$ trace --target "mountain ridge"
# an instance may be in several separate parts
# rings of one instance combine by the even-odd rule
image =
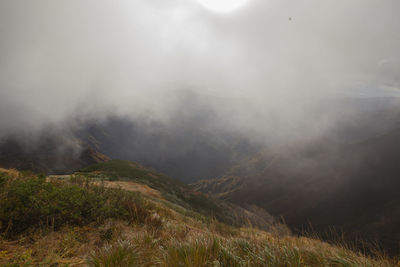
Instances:
[[[305,230],[316,231],[327,238],[330,228],[336,228],[339,232],[343,231],[351,239],[360,238],[377,242],[393,252],[397,251],[400,234],[396,226],[400,221],[400,215],[399,211],[400,199],[398,195],[400,188],[400,168],[398,164],[400,157],[400,153],[396,144],[400,143],[400,129],[354,144],[329,146],[322,148],[319,144],[315,150],[313,145],[303,144],[295,148],[282,152],[271,161],[271,154],[265,151],[252,159],[234,168],[222,178],[199,182],[194,185],[197,190],[213,195],[240,205],[252,204],[257,205],[267,210],[275,216],[283,216],[290,227],[297,232],[301,232]]]

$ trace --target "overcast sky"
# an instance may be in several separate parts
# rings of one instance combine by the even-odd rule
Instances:
[[[72,116],[103,116],[111,112],[137,117],[144,116],[167,121],[182,89],[223,99],[214,109],[224,118],[251,126],[264,122],[267,117],[286,123],[310,118],[304,110],[328,98],[340,96],[378,96],[399,95],[400,81],[400,0],[250,0],[244,6],[230,13],[220,14],[207,9],[195,0],[124,0],[112,1],[90,0],[1,0],[0,5],[0,119],[2,134],[23,128],[39,127],[47,123],[61,122]]]

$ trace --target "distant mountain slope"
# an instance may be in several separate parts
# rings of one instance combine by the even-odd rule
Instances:
[[[274,126],[268,125],[268,111],[256,118],[247,113],[249,103],[241,99],[229,100],[235,106],[226,106],[226,99],[204,95],[197,95],[190,92],[180,93],[182,99],[177,100],[169,117],[162,120],[153,120],[149,118],[134,118],[119,116],[113,116],[100,120],[73,120],[68,123],[46,127],[34,138],[21,134],[3,137],[0,141],[0,167],[15,167],[50,173],[67,173],[88,165],[108,158],[135,161],[188,183],[194,182],[200,179],[208,179],[221,176],[234,166],[252,157],[263,148],[264,142],[275,143],[273,138],[269,139],[268,132],[274,132]],[[300,123],[299,128],[319,128],[321,122],[332,126],[328,132],[324,131],[325,138],[336,142],[347,143],[363,140],[385,133],[400,125],[400,100],[396,98],[341,98],[327,100],[307,112],[314,115],[304,125]],[[285,130],[279,129],[276,134],[285,134],[280,140],[309,136],[301,131]],[[233,117],[229,120],[224,119],[214,107],[225,106],[223,114]],[[238,111],[243,111],[246,116],[238,117]]]
[[[221,176],[234,166],[248,158],[254,156],[263,146],[258,138],[250,134],[244,134],[220,119],[214,110],[208,109],[207,102],[214,102],[219,103],[216,98],[209,97],[199,100],[199,96],[187,96],[177,108],[177,114],[166,123],[142,120],[133,120],[122,117],[111,117],[102,121],[90,121],[83,124],[76,134],[78,138],[100,152],[112,158],[135,161],[188,183],[203,179],[208,179]],[[329,122],[334,127],[324,138],[343,143],[348,143],[367,139],[380,134],[386,133],[396,127],[400,127],[400,98],[347,98],[343,97],[320,103],[312,113],[318,114],[320,120],[335,120]],[[264,131],[269,127],[261,125],[252,125],[256,129],[260,129]],[[298,138],[301,133],[291,132],[292,138]],[[246,105],[238,103],[238,109],[247,109]]]
[[[214,122],[205,122],[198,118],[188,119],[184,121],[178,120],[169,124],[165,124],[157,122],[134,121],[121,117],[111,117],[107,120],[98,122],[94,121],[86,123],[77,133],[78,138],[102,153],[114,159],[121,159],[135,161],[188,183],[204,178],[210,178],[222,175],[234,165],[256,152],[258,147],[241,134],[221,129],[215,126]]]
[[[92,164],[109,160],[109,158],[95,150],[91,147],[82,143],[80,140],[73,138],[67,138],[63,136],[48,134],[41,137],[39,141],[30,142],[28,141],[24,142],[19,139],[11,137],[4,139],[0,142],[0,167],[9,168],[14,168],[22,170],[28,170],[36,172],[41,172],[50,174],[71,173],[75,170]]]
[[[400,130],[395,130],[390,133],[361,142],[349,145],[337,145],[324,141],[316,143],[291,146],[274,153],[266,151],[232,169],[222,178],[199,182],[194,186],[200,191],[213,194],[221,198],[241,205],[256,204],[276,216],[283,216],[290,227],[299,231],[304,229],[315,231],[323,235],[333,227],[339,231],[344,230],[350,238],[358,237],[371,240],[377,240],[386,247],[395,249],[400,239],[400,193]]]
[[[85,166],[110,159],[121,159],[135,161],[186,182],[191,182],[204,178],[209,178],[221,175],[246,157],[254,154],[258,147],[240,134],[215,129],[208,125],[202,125],[196,121],[184,123],[179,122],[178,125],[166,125],[161,123],[140,121],[135,121],[122,117],[111,117],[103,121],[86,121],[72,131],[71,129],[48,131],[44,130],[33,138],[25,135],[15,136],[8,136],[0,139],[0,167],[21,169],[52,174],[70,173]]]

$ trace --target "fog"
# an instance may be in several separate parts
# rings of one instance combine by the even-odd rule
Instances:
[[[373,0],[327,1],[313,0],[291,1],[249,0],[245,6],[230,13],[219,14],[206,9],[194,0],[143,0],[127,1],[71,0],[67,1],[39,0],[35,1],[3,0],[0,4],[0,136],[23,131],[36,132],[46,125],[59,125],[70,126],[88,119],[103,119],[110,115],[127,116],[133,120],[144,119],[168,124],[177,118],[177,113],[210,111],[223,127],[231,127],[251,137],[265,139],[277,137],[288,138],[293,133],[310,137],[323,135],[344,120],[342,112],[335,105],[320,112],[326,103],[345,97],[399,96],[400,80],[400,15],[400,2],[396,0]],[[185,96],[189,92],[197,98],[199,109],[187,108],[180,102],[188,100]]]

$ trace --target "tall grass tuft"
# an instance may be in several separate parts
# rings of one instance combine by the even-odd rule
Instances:
[[[137,266],[138,258],[138,252],[136,248],[128,241],[118,241],[113,244],[107,244],[102,248],[92,252],[87,261],[89,267],[118,267],[127,266],[125,267],[133,266]]]

